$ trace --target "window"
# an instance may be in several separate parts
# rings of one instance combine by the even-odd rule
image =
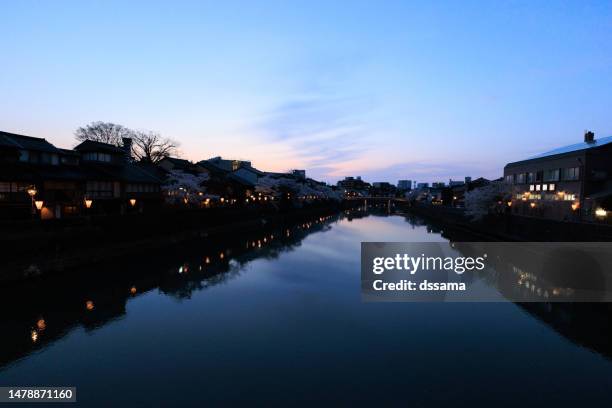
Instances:
[[[530,183],[534,183],[536,180],[536,173],[534,172],[531,172],[527,173],[527,182]]]
[[[83,159],[89,161],[93,161],[110,162],[111,160],[111,155],[107,153],[93,152],[87,152],[83,155]]]
[[[545,184],[543,185],[542,186],[542,191],[546,191],[548,190],[548,186],[549,185]]]
[[[574,201],[575,199],[575,194],[565,194],[564,196],[564,200],[567,201]]]
[[[40,163],[43,164],[48,164],[55,165],[59,164],[59,162],[58,155],[54,154],[46,153],[41,153],[40,156]]]
[[[563,169],[563,179],[566,180],[578,180],[579,178],[579,167],[575,167],[571,168],[567,168]]]
[[[551,191],[554,191],[556,189],[556,185],[554,184],[549,184],[548,188],[550,192]]]
[[[30,185],[26,183],[6,182],[0,182],[0,192],[10,192],[14,193],[19,192],[26,192],[29,186]]]
[[[536,191],[540,191],[541,189],[541,185],[537,184],[539,185],[534,186],[536,187]]]
[[[516,183],[519,184],[524,184],[525,182],[526,177],[525,173],[521,173],[516,175]]]
[[[29,162],[32,163],[39,163],[39,153],[35,152],[29,152]]]
[[[113,183],[104,181],[87,181],[86,186],[86,196],[93,198],[109,198],[113,197]]]
[[[542,181],[543,177],[543,171],[541,170],[536,172],[536,180],[534,181],[538,182]]]
[[[158,186],[154,184],[127,184],[126,188],[126,192],[131,193],[148,193],[155,192],[159,191]]]
[[[560,173],[559,169],[553,169],[549,170],[546,170],[544,173],[544,180],[542,181],[558,181],[559,179],[559,173]]]
[[[506,175],[505,178],[505,182],[508,184],[512,184],[514,181],[514,175],[510,174],[512,175]]]
[[[532,183],[529,187],[529,191],[534,191],[535,187]]]

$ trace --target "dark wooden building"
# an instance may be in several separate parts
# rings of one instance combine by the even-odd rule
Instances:
[[[159,205],[162,200],[160,189],[161,181],[158,177],[143,166],[132,162],[130,140],[125,140],[123,148],[103,143],[88,141],[82,143],[73,150],[59,149],[44,139],[4,132],[0,132],[0,218],[11,219],[34,217],[45,219],[60,218],[84,214],[121,213],[128,211],[141,211],[145,205],[153,207]]]

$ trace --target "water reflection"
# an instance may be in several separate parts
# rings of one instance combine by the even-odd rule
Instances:
[[[475,256],[487,252],[491,255],[488,261],[492,266],[486,273],[466,272],[461,277],[462,282],[471,283],[479,279],[497,289],[501,295],[513,301],[532,316],[547,324],[558,333],[577,344],[597,352],[608,358],[612,358],[612,303],[581,302],[573,304],[573,300],[596,299],[610,296],[612,283],[610,266],[612,261],[609,251],[598,250],[597,243],[584,243],[588,251],[572,248],[572,244],[559,244],[561,248],[545,251],[533,252],[534,242],[524,247],[508,247],[494,251],[490,243],[468,244],[461,242],[476,241],[480,238],[465,231],[449,228],[445,230],[434,222],[410,215],[402,214],[406,221],[412,228],[423,227],[430,233],[438,233],[464,256]],[[547,243],[535,243],[536,247],[546,248]],[[541,302],[525,301],[539,296]]]
[[[86,270],[13,286],[0,290],[0,331],[2,335],[0,354],[0,368],[30,354],[61,338],[76,328],[81,326],[88,332],[126,315],[126,301],[157,289],[160,293],[179,299],[189,299],[195,291],[200,291],[235,278],[240,274],[244,266],[255,259],[275,259],[283,253],[294,250],[310,234],[330,229],[334,223],[361,210],[353,210],[347,214],[319,215],[294,224],[263,228],[258,232],[205,239],[171,247],[164,254],[142,254],[135,259],[99,265]]]
[[[413,216],[389,216],[387,207],[347,211],[339,214],[313,217],[290,225],[264,226],[257,232],[196,241],[171,247],[163,254],[148,254],[135,260],[103,265],[66,276],[11,288],[0,293],[2,346],[0,353],[0,366],[4,367],[48,346],[78,328],[90,332],[111,322],[126,317],[127,302],[155,291],[179,301],[191,298],[197,292],[221,285],[248,273],[248,265],[255,260],[264,259],[272,260],[296,250],[309,235],[329,231],[338,222],[353,235],[334,239],[366,240],[385,239],[398,241],[421,240],[461,242],[479,240],[466,232],[446,228]],[[612,316],[608,304],[531,303],[518,305],[527,314],[544,323],[565,338],[610,358],[612,354]],[[329,335],[332,343],[339,334],[333,331],[336,326],[349,330],[359,322],[382,330],[386,327],[377,319],[367,319],[384,305],[355,305],[351,303],[332,304],[333,313],[325,309],[332,296],[359,300],[358,291],[334,292],[327,288],[317,286],[317,291],[326,291],[327,297],[316,298],[318,303],[309,303],[319,314],[312,314],[319,320],[312,321],[309,314],[293,323],[293,315],[284,322],[296,332],[301,324],[310,330],[302,335],[312,335],[309,345],[317,346],[315,337]],[[554,291],[567,286],[567,275],[559,282],[553,282],[556,277],[544,266],[542,275],[537,273],[527,264],[500,259],[494,268],[501,273],[484,277],[466,274],[464,279],[481,279],[504,294],[525,290],[561,296],[563,291]],[[418,316],[411,308],[392,305],[386,311],[389,316]],[[411,328],[411,335],[423,334],[428,323],[417,321]],[[267,319],[259,315],[258,324],[277,324],[278,314]],[[343,347],[349,350],[358,349],[359,342],[347,342]],[[310,248],[310,253],[321,257],[325,248]],[[336,279],[359,279],[357,274],[349,276],[342,276]],[[403,342],[409,337],[398,335],[397,340]],[[596,286],[598,277],[594,275],[590,282]],[[439,323],[452,328],[453,321]],[[289,330],[285,341],[294,340]],[[359,314],[349,308],[361,308]],[[484,303],[475,308],[489,308]],[[326,328],[327,332],[319,333],[320,328]],[[323,344],[318,352],[325,352]],[[328,282],[320,279],[316,284]]]

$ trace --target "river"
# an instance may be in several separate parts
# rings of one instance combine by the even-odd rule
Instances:
[[[610,406],[612,402],[612,313],[606,304],[519,304],[503,301],[492,303],[362,303],[360,289],[360,241],[448,241],[450,234],[418,218],[355,210],[344,213],[313,218],[296,225],[264,228],[259,233],[169,247],[167,251],[84,268],[69,275],[54,277],[1,290],[0,386],[77,386],[77,401],[94,407],[122,403],[140,406],[193,405],[351,403],[422,406],[437,405],[532,406]]]

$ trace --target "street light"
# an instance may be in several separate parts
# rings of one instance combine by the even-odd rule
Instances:
[[[36,209],[40,211],[42,209],[44,202],[41,200],[36,200],[35,203]]]
[[[85,198],[84,201],[85,207],[88,209],[90,209],[92,205],[93,201],[94,200],[90,199]]]
[[[129,198],[129,202],[132,207],[134,207],[136,204],[136,200],[135,198],[131,198],[130,200]]]
[[[36,212],[35,209],[34,197],[37,193],[37,190],[35,186],[34,185],[30,185],[26,190],[28,194],[31,198],[31,210],[32,216],[33,218]]]

